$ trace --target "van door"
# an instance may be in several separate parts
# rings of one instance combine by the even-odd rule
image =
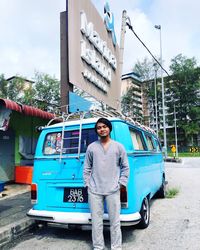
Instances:
[[[58,131],[49,133],[47,131],[43,141],[41,150],[42,155],[40,159],[37,155],[34,164],[34,182],[35,180],[42,189],[38,188],[39,196],[38,209],[43,209],[63,211],[66,208],[77,209],[88,208],[87,192],[83,185],[83,175],[84,155],[89,144],[97,139],[97,136],[93,128],[83,128],[81,132],[80,156],[78,155],[79,137],[79,130],[66,127],[64,134],[63,147],[60,138],[60,132]],[[35,174],[38,176],[36,181]],[[62,154],[60,155],[61,150],[62,150]],[[40,140],[38,143],[41,144]]]

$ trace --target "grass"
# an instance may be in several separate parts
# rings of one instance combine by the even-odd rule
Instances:
[[[166,198],[174,198],[179,192],[178,188],[171,188],[167,190],[166,193]]]
[[[180,158],[181,157],[200,157],[200,152],[193,153],[189,152],[180,152],[182,153],[178,153],[178,157]],[[169,158],[170,157],[174,157],[173,153],[168,153]]]

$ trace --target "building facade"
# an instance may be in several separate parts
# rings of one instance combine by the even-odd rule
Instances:
[[[19,179],[17,179],[18,173],[20,173],[20,179],[23,175],[23,183],[27,183],[26,177],[27,178],[26,174],[32,173],[32,169],[35,150],[36,145],[39,134],[35,127],[45,126],[49,120],[53,119],[55,115],[41,110],[37,108],[31,106],[19,104],[11,100],[7,99],[0,98],[0,180],[5,182],[12,181],[19,182]]]
[[[125,96],[127,94],[128,90],[132,89],[131,94],[132,92],[132,107],[131,114],[130,114],[134,119],[140,121],[141,123],[144,115],[144,111],[142,97],[142,83],[139,75],[133,72],[132,72],[122,75],[121,80],[122,80],[121,91],[121,97]]]

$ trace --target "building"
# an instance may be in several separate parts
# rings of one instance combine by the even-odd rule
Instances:
[[[46,125],[48,121],[55,117],[55,115],[30,106],[26,105],[19,104],[11,100],[7,99],[0,98],[0,181],[14,181],[24,183],[30,183],[34,156],[37,140],[39,133],[36,129],[36,127],[42,126]]]
[[[17,83],[18,84],[20,88],[19,87],[19,91],[20,92],[16,93],[18,97],[19,98],[23,98],[24,96],[24,91],[26,91],[32,88],[32,84],[35,82],[18,76],[13,76],[6,79],[6,80],[8,83],[7,87],[10,88]]]
[[[130,88],[132,88],[132,92],[133,96],[132,95],[132,100],[133,106],[132,104],[133,109],[130,115],[134,117],[133,118],[141,122],[143,118],[143,114],[144,112],[143,108],[142,93],[142,83],[139,75],[133,72],[132,72],[122,75],[121,80],[122,80],[121,93],[121,97],[123,97],[127,93]]]
[[[170,150],[170,146],[177,143],[179,149],[183,151],[190,151],[191,146],[199,147],[200,145],[199,141],[200,135],[198,134],[191,134],[190,141],[183,129],[178,126],[179,122],[179,115],[178,115],[180,111],[179,100],[173,101],[173,95],[170,89],[170,84],[173,84],[173,81],[168,79],[168,77],[164,77],[165,87],[165,126],[166,130],[168,151]],[[147,123],[145,124],[156,131],[156,104],[157,106],[157,119],[158,133],[161,141],[163,144],[163,119],[162,96],[162,91],[161,78],[153,79],[142,83],[143,88],[142,91],[143,95],[142,102],[145,107],[146,113],[142,113],[146,118]],[[188,114],[185,118],[185,123],[188,124],[192,121]],[[197,90],[197,98],[198,96],[199,90]],[[198,103],[195,103],[196,107],[198,107]],[[155,94],[157,97],[157,103],[156,101]]]
[[[133,103],[133,114],[135,113],[137,116],[132,118],[134,118],[145,125],[151,127],[156,133],[156,126],[158,128],[159,136],[163,144],[163,135],[162,137],[163,131],[162,101],[161,88],[161,84],[160,79],[152,79],[148,81],[141,81],[139,75],[133,72],[132,72],[122,75],[122,82],[121,95],[124,96],[132,86],[133,90],[133,95],[132,99]],[[167,124],[167,118],[166,121],[166,127],[168,134],[170,133],[171,140],[167,141],[171,144],[174,143],[174,139],[173,134],[174,126]],[[167,103],[165,103],[165,113],[166,117],[174,114],[169,114],[168,110]],[[157,103],[155,97],[155,93],[157,97]],[[156,109],[157,111],[157,120],[156,117]],[[138,113],[140,118],[138,119]],[[155,88],[155,83],[156,85],[156,91]],[[157,122],[157,126],[156,125]]]

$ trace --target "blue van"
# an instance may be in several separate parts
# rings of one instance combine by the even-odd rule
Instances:
[[[130,119],[121,116],[117,116],[111,112],[106,112],[94,111],[96,112],[81,113],[79,118],[78,114],[70,114],[65,121],[52,125],[49,124],[42,129],[37,145],[34,162],[33,178],[31,188],[31,198],[33,206],[27,213],[28,216],[40,222],[55,223],[60,225],[79,226],[91,225],[91,217],[89,208],[87,191],[83,184],[83,169],[85,153],[88,145],[92,142],[98,139],[94,129],[95,124],[99,117],[105,117],[111,121],[113,128],[111,134],[111,138],[123,144],[126,150],[130,167],[130,175],[127,188],[121,189],[121,211],[120,218],[122,226],[128,226],[137,224],[139,228],[144,228],[148,227],[150,218],[150,201],[153,196],[165,198],[165,174],[163,157],[159,141],[154,131]],[[108,215],[105,209],[104,220],[104,225],[109,224]]]

